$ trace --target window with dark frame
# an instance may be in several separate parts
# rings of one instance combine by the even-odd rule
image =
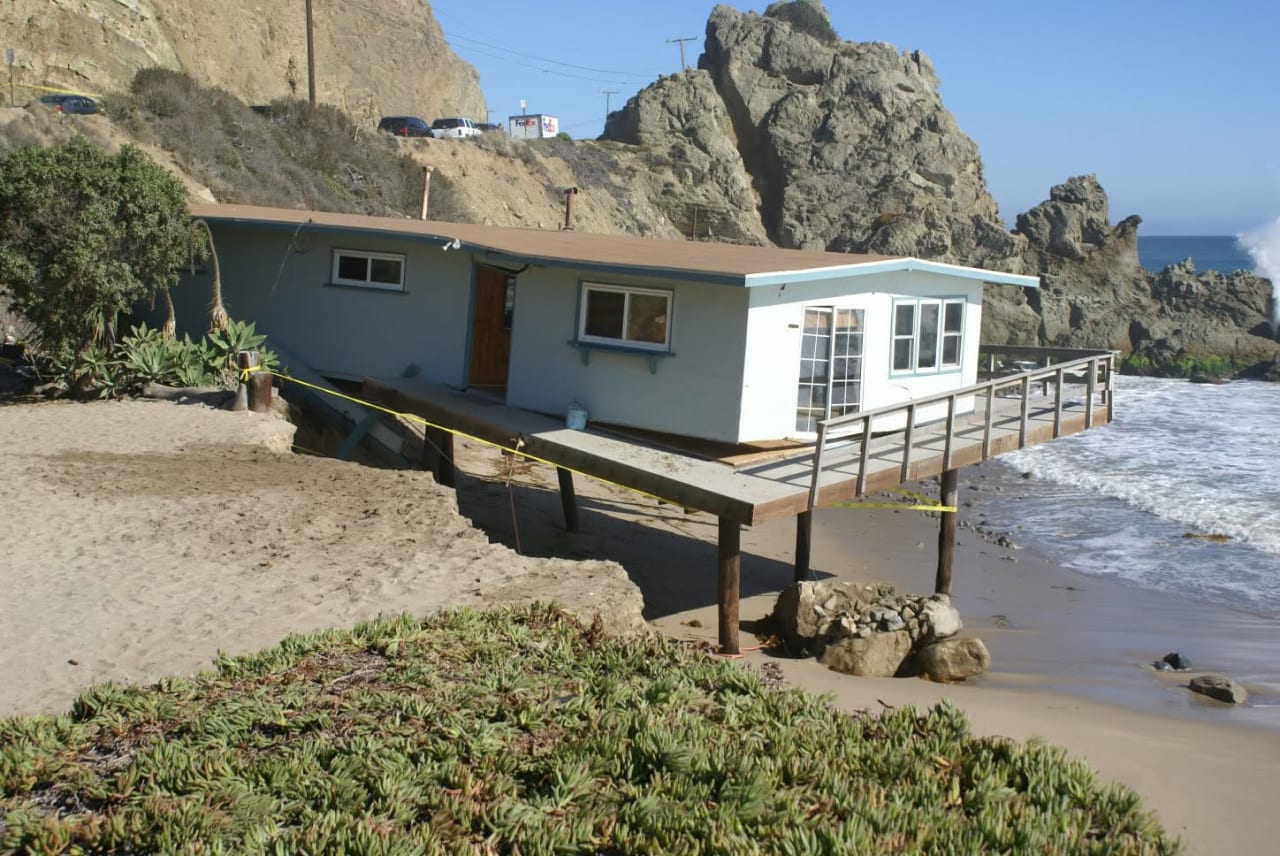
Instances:
[[[341,249],[334,249],[331,279],[334,284],[383,290],[404,291],[404,281],[405,255]]]
[[[672,295],[667,291],[590,283],[584,283],[578,337],[582,342],[608,344],[656,351],[669,350]]]

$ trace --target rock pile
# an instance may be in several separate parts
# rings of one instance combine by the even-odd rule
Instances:
[[[964,625],[946,595],[904,595],[887,585],[861,586],[844,581],[825,581],[796,583],[780,594],[773,610],[773,621],[789,653],[798,656],[814,656],[834,671],[861,676],[922,675],[941,682],[958,681],[982,673],[989,665],[990,657],[982,640],[954,638]]]

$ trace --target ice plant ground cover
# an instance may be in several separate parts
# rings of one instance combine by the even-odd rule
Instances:
[[[214,670],[191,678],[169,678],[149,687],[98,686],[78,698],[69,715],[21,717],[0,721],[0,850],[118,852],[591,853],[1174,852],[1179,849],[1127,787],[1100,784],[1089,767],[1046,745],[970,736],[964,714],[945,704],[922,714],[910,708],[850,715],[801,690],[769,688],[755,675],[690,646],[654,638],[616,640],[549,605],[510,610],[444,612],[427,619],[383,618],[352,629],[289,637],[273,650],[216,661]]]

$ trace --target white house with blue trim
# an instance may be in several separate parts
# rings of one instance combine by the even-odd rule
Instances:
[[[814,438],[819,418],[901,402],[976,382],[984,282],[1036,288],[1036,278],[915,259],[533,230],[241,206],[196,206],[192,213],[210,224],[218,251],[224,300],[231,315],[248,321],[321,374],[341,378],[418,376],[460,388],[486,388],[513,407],[562,416],[576,402],[594,422],[732,443]],[[198,330],[207,300],[207,273],[174,289],[182,327]]]

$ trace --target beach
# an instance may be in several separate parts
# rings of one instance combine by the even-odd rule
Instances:
[[[715,640],[716,520],[593,481],[577,479],[581,532],[565,533],[554,471],[466,442],[457,443],[458,493],[437,487],[427,473],[383,470],[288,453],[294,427],[277,417],[150,401],[0,405],[0,481],[8,514],[0,541],[0,578],[7,601],[0,633],[0,714],[62,712],[82,689],[104,680],[144,683],[209,667],[218,651],[233,655],[269,647],[290,633],[351,624],[385,613],[423,614],[447,606],[480,606],[555,598],[586,619],[601,609],[618,632],[640,629],[640,609],[649,625],[676,639]],[[1270,706],[1270,677],[1246,684],[1262,704],[1234,709],[1191,695],[1184,675],[1155,674],[1148,664],[1172,649],[1187,652],[1199,669],[1231,674],[1233,651],[1274,642],[1274,623],[1068,571],[1047,556],[999,547],[967,526],[959,533],[953,591],[968,631],[985,639],[993,655],[992,671],[968,685],[943,686],[914,679],[851,679],[815,664],[750,650],[739,662],[748,669],[775,662],[790,685],[830,694],[846,710],[953,700],[967,713],[976,732],[1022,739],[1038,736],[1090,761],[1103,777],[1129,784],[1193,852],[1264,851],[1280,832],[1273,770],[1280,768],[1280,708]],[[813,573],[925,592],[932,589],[937,521],[922,513],[887,509],[840,509],[815,515]],[[743,644],[749,648],[778,591],[791,582],[794,526],[781,521],[743,532],[742,595]],[[962,490],[981,488],[986,474],[976,467],[961,473]]]

